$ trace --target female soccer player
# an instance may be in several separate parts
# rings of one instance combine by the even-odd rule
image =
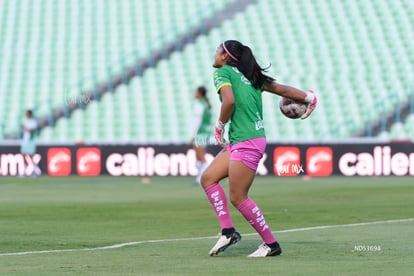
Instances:
[[[203,86],[201,86],[196,89],[194,97],[195,97],[196,101],[194,108],[193,125],[193,147],[195,151],[196,157],[196,166],[198,170],[198,174],[195,180],[195,185],[200,185],[201,176],[205,169],[207,168],[208,164],[206,160],[206,147],[209,142],[213,128],[211,121],[212,116],[211,111],[211,106],[207,97],[207,89]]]
[[[209,253],[212,256],[224,251],[227,247],[241,240],[240,234],[235,230],[229,210],[226,194],[219,181],[228,177],[229,185],[230,201],[257,232],[261,237],[263,242],[256,251],[249,255],[249,257],[263,257],[280,255],[282,251],[280,246],[266,222],[261,210],[252,199],[248,197],[248,192],[253,182],[258,164],[265,150],[266,143],[265,132],[262,118],[262,91],[267,91],[271,93],[307,103],[307,109],[301,118],[305,119],[312,113],[317,103],[317,98],[311,91],[305,92],[293,87],[277,83],[273,78],[264,74],[265,70],[259,66],[250,48],[235,40],[227,40],[219,45],[215,53],[213,67],[217,68],[214,73],[214,83],[221,101],[220,113],[215,128],[215,138],[224,148],[215,158],[202,175],[201,183],[219,221],[221,228],[221,234],[218,240]],[[224,140],[223,135],[226,123],[229,123],[229,144]]]
[[[33,113],[30,109],[26,111],[26,117],[21,126],[22,131],[23,135],[20,149],[21,155],[22,153],[27,161],[29,158],[31,161],[36,153],[36,130],[38,126],[37,120],[33,117]],[[38,165],[34,165],[31,175],[34,176],[40,175],[40,170]],[[19,176],[23,176],[29,173],[29,167],[27,167],[24,172]]]

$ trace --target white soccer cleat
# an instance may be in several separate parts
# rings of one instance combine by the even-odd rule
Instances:
[[[261,257],[276,256],[281,254],[282,252],[281,248],[280,248],[279,244],[274,248],[273,249],[269,247],[266,243],[264,243],[260,245],[257,250],[252,253],[253,254],[248,255],[248,257]]]
[[[235,232],[227,236],[219,234],[219,238],[215,245],[214,246],[209,252],[209,255],[212,256],[216,255],[221,252],[222,252],[229,247],[229,246],[234,244],[241,240],[241,235],[238,233],[240,232]]]

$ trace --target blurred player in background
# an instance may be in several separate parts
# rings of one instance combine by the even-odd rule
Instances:
[[[307,109],[301,118],[306,119],[316,107],[317,100],[315,95],[310,92],[304,92],[296,88],[277,83],[273,78],[263,74],[265,70],[258,65],[250,48],[235,40],[229,40],[220,44],[215,53],[213,67],[217,68],[214,73],[214,83],[221,102],[220,113],[215,128],[215,138],[224,148],[215,158],[203,174],[201,182],[207,196],[218,218],[221,228],[221,233],[217,242],[210,251],[209,255],[215,255],[223,251],[229,246],[238,242],[241,238],[240,234],[235,230],[230,213],[225,191],[218,181],[228,177],[229,183],[229,193],[231,202],[262,238],[263,242],[256,251],[249,255],[249,257],[263,257],[280,255],[282,251],[280,246],[266,222],[262,212],[255,202],[248,197],[248,192],[253,182],[259,162],[263,155],[266,145],[265,131],[262,119],[262,91],[267,91],[271,93],[302,102],[307,103]],[[223,138],[224,128],[229,122],[229,145]]]
[[[207,95],[207,89],[203,86],[201,86],[196,89],[194,97],[195,97],[195,101],[193,119],[193,136],[192,141],[193,147],[195,151],[196,157],[196,165],[198,172],[195,180],[194,185],[200,185],[201,176],[204,171],[208,165],[206,158],[206,148],[212,136],[213,131],[211,108]]]
[[[37,121],[33,116],[33,112],[29,108],[25,114],[26,117],[21,126],[22,132],[23,133],[20,151],[24,156],[28,164],[33,164],[32,160],[33,156],[36,152],[36,143],[35,138],[36,134],[36,130],[38,126]],[[33,176],[38,174],[39,170],[38,166],[34,164],[33,170],[31,173]],[[26,168],[24,173],[26,175]]]

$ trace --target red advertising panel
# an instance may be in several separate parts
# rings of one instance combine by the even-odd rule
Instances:
[[[71,152],[69,148],[49,148],[47,152],[47,170],[49,175],[54,176],[67,176],[71,174]]]
[[[273,162],[273,170],[275,175],[280,176],[296,176],[302,172],[303,172],[303,165],[301,164],[300,149],[297,147],[275,147],[273,154],[274,157]]]
[[[101,169],[101,152],[99,148],[95,147],[88,147],[86,148],[80,148],[77,150],[76,157],[76,166],[77,174],[81,176],[95,176],[100,175]]]
[[[312,176],[328,176],[332,175],[333,169],[333,153],[331,147],[309,147],[306,152],[306,171],[307,175]]]

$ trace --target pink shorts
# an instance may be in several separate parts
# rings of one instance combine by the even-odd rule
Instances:
[[[266,137],[260,137],[244,141],[231,145],[227,145],[226,151],[230,152],[230,160],[237,161],[241,161],[245,165],[252,169],[252,170],[256,170],[265,150],[266,146]]]

